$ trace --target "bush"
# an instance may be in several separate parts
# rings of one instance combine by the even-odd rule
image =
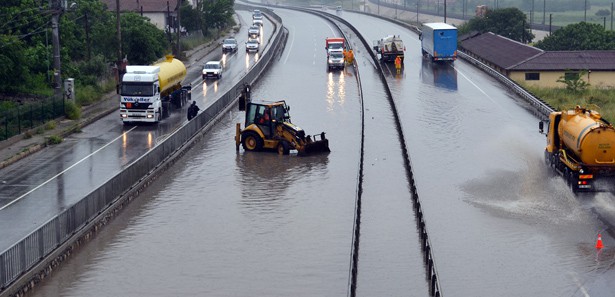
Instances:
[[[44,128],[46,130],[50,130],[55,129],[57,125],[56,121],[52,120],[45,123]]]
[[[75,103],[70,101],[66,101],[65,106],[65,113],[66,117],[72,120],[74,120],[79,119],[81,115],[81,111],[80,107],[75,104]]]
[[[75,92],[76,94],[76,102],[81,106],[85,106],[89,105],[98,100],[101,96],[100,92],[96,90],[96,87],[89,85],[86,86],[78,87]]]
[[[48,145],[52,145],[59,144],[63,141],[62,137],[61,137],[57,135],[52,135],[48,137],[46,142]]]

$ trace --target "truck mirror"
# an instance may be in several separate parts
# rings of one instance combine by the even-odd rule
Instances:
[[[539,132],[542,133],[543,133],[544,129],[544,123],[545,122],[541,121],[539,123]]]

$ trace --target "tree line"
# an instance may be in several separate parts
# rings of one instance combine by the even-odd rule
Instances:
[[[53,77],[53,64],[51,34],[51,17],[52,11],[48,0],[3,0],[0,9],[0,19],[4,20],[0,25],[0,93],[7,95],[24,94],[50,94]],[[76,4],[73,8],[65,10],[60,17],[60,47],[63,78],[74,77],[78,86],[88,85],[96,87],[101,77],[108,77],[110,67],[117,59],[118,50],[115,12],[110,10],[99,0],[73,0]],[[171,45],[163,30],[159,29],[146,18],[134,13],[121,13],[120,19],[122,42],[122,51],[126,56],[130,64],[150,64],[171,51]],[[197,7],[192,7],[187,0],[183,0],[180,10],[183,27],[190,31],[201,31],[206,38],[211,30],[224,28],[233,24],[234,0],[200,1]]]
[[[615,50],[615,32],[607,30],[601,25],[583,22],[568,25],[557,30],[534,44],[535,47],[548,51],[612,50]],[[525,14],[520,10],[516,8],[506,8],[502,9],[488,10],[484,17],[474,17],[459,27],[459,35],[468,34],[474,32],[483,33],[490,32],[524,43],[529,43],[534,37],[531,31]]]

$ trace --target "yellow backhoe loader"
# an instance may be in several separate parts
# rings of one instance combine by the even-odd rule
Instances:
[[[305,131],[299,127],[291,123],[289,112],[290,107],[286,105],[285,101],[268,102],[262,101],[246,101],[245,125],[244,129],[241,129],[241,123],[237,123],[235,140],[237,151],[241,143],[245,151],[252,151],[275,150],[281,155],[285,155],[289,154],[290,150],[296,150],[299,156],[323,152],[330,152],[328,141],[325,137],[325,132],[311,136],[305,135]]]

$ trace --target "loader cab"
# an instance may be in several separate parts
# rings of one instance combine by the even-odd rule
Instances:
[[[289,109],[290,109],[283,100],[278,102],[250,102],[247,107],[245,125],[246,127],[250,125],[255,124],[259,127],[265,136],[268,137],[272,134],[276,123],[290,122]]]

